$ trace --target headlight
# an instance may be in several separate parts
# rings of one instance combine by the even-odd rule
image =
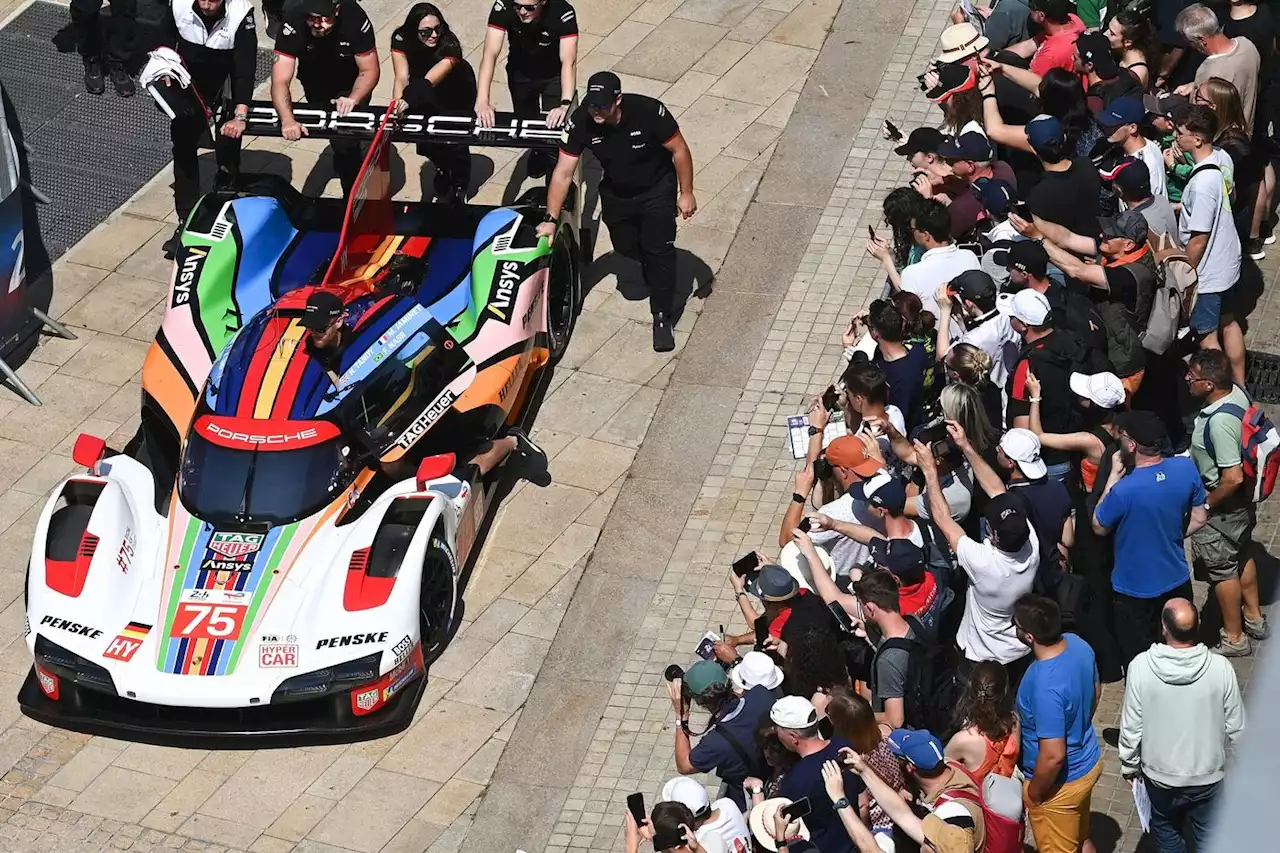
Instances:
[[[382,652],[380,651],[359,659],[292,677],[284,681],[273,694],[272,702],[297,701],[317,698],[332,693],[349,689],[378,678]]]
[[[92,689],[117,695],[113,680],[108,672],[102,667],[56,644],[41,634],[37,634],[34,653],[35,661],[39,666],[61,678]]]

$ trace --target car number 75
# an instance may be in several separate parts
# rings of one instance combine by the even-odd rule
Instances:
[[[192,639],[236,639],[241,632],[247,608],[243,605],[217,605],[187,602],[181,602],[171,629],[171,636]]]

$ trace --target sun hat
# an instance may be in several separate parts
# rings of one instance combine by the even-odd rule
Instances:
[[[749,591],[762,601],[771,602],[785,601],[795,596],[799,590],[799,584],[796,578],[786,569],[775,564],[766,564],[761,569],[754,581],[748,587]]]
[[[781,809],[792,804],[792,800],[784,797],[777,797],[762,801],[751,809],[748,819],[750,829],[757,842],[763,849],[776,853],[778,844],[771,834],[777,812]],[[807,841],[810,839],[810,832],[802,818],[789,824],[789,829],[793,834]]]
[[[1043,326],[1047,321],[1051,312],[1051,307],[1046,297],[1034,289],[1026,288],[1014,294],[1011,309],[1011,316],[1026,324],[1033,326]]]
[[[755,651],[750,651],[745,654],[740,662],[729,671],[729,680],[737,689],[745,691],[757,686],[762,686],[771,690],[777,688],[782,683],[784,676],[782,671],[767,653]]]
[[[964,22],[951,25],[944,29],[939,40],[941,51],[937,58],[938,63],[953,63],[977,54],[989,45],[989,39],[980,33],[972,23]]]

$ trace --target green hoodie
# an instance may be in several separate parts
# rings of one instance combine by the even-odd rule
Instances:
[[[1172,204],[1180,202],[1184,188],[1188,182],[1195,163],[1194,159],[1191,154],[1184,152],[1182,162],[1177,163],[1171,168],[1166,168],[1167,177],[1166,182],[1167,197]],[[1174,139],[1174,134],[1166,134],[1160,141],[1161,150],[1167,150],[1172,146]]]

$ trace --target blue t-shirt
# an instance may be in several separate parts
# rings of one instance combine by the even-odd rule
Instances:
[[[1017,708],[1021,725],[1021,766],[1028,779],[1033,775],[1040,747],[1040,739],[1066,739],[1065,784],[1085,776],[1100,759],[1100,750],[1091,720],[1095,689],[1098,677],[1094,654],[1090,646],[1076,634],[1065,633],[1066,649],[1053,659],[1032,662],[1023,678],[1017,694]]]
[[[1184,552],[1184,533],[1192,508],[1206,503],[1207,495],[1195,464],[1190,458],[1172,457],[1151,466],[1139,467],[1118,482],[1096,508],[1098,522],[1114,532],[1114,568],[1111,581],[1116,592],[1139,598],[1156,598],[1190,579],[1190,570]]]
[[[908,434],[921,424],[924,418],[924,391],[926,371],[931,367],[931,363],[923,345],[910,345],[906,355],[894,361],[886,361],[878,350],[872,359],[873,363],[884,371],[888,387],[888,403],[898,408],[902,412]]]
[[[840,764],[839,749],[852,746],[849,741],[835,736],[824,749],[803,758],[783,776],[779,794],[794,801],[808,797],[812,813],[803,819],[811,834],[811,841],[822,853],[853,853],[855,848],[833,807],[822,777],[822,767],[825,761],[833,760]],[[841,763],[847,800],[856,805],[858,798],[865,787],[860,777],[848,770]]]
[[[691,751],[690,760],[695,769],[702,773],[714,772],[723,780],[730,783],[730,791],[741,793],[741,783],[748,776],[757,775],[763,770],[761,766],[747,767],[738,751],[731,745],[722,732],[728,730],[744,751],[763,764],[756,742],[756,732],[762,718],[767,717],[776,699],[774,692],[763,686],[756,686],[747,691],[737,704],[736,709],[731,709],[715,728],[703,735]]]

